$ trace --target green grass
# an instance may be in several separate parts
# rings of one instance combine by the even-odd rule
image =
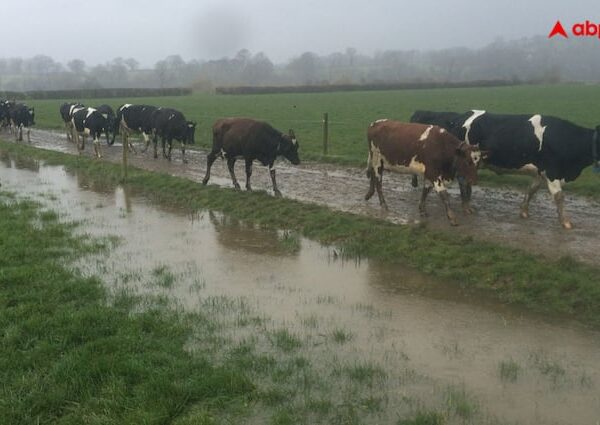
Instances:
[[[8,204],[0,199],[0,326],[3,330],[0,349],[0,424],[62,423],[91,423],[148,424],[173,423],[193,409],[198,409],[194,423],[212,423],[211,417],[226,403],[243,403],[254,391],[254,386],[240,369],[231,364],[218,366],[209,358],[192,355],[183,348],[191,333],[181,315],[167,309],[151,308],[134,314],[130,309],[137,301],[130,293],[122,292],[109,304],[109,295],[97,279],[83,277],[61,265],[82,255],[107,249],[102,244],[72,236],[72,225],[58,223],[56,214],[42,213],[37,204],[24,201]]]
[[[504,361],[501,361],[498,368],[500,379],[503,381],[516,382],[520,373],[521,369],[520,365],[512,359]]]
[[[431,231],[422,226],[400,226],[381,220],[333,211],[327,207],[304,204],[294,200],[274,198],[264,193],[237,192],[212,186],[206,187],[186,179],[132,168],[129,174],[128,185],[132,192],[159,203],[163,203],[192,211],[213,210],[224,212],[234,218],[269,228],[292,230],[303,236],[340,247],[364,258],[373,258],[390,263],[398,263],[453,282],[464,288],[481,289],[503,301],[524,306],[536,311],[568,315],[594,325],[600,325],[600,290],[598,269],[567,258],[556,261],[533,255],[528,252],[437,230]],[[50,163],[63,164],[69,169],[94,180],[102,181],[105,188],[117,185],[120,180],[120,167],[114,164],[8,143],[0,143],[1,149],[12,153],[45,160]]]
[[[27,102],[36,108],[36,125],[43,128],[62,128],[62,122],[58,111],[61,102],[77,100],[89,105],[110,104],[115,108],[124,103],[143,103],[180,109],[188,119],[197,121],[196,141],[199,147],[209,147],[212,142],[211,126],[216,119],[228,116],[247,116],[266,120],[283,131],[293,127],[300,142],[301,158],[363,166],[366,160],[366,130],[369,123],[376,119],[387,118],[407,121],[416,109],[463,111],[474,109],[483,109],[501,113],[538,113],[554,115],[591,128],[599,124],[597,100],[600,95],[600,85],[564,84],[484,88],[413,90],[304,94],[234,95],[196,94],[189,96],[125,99],[91,99],[31,100]],[[567,185],[568,190],[581,195],[600,197],[600,178],[588,170],[576,181]],[[482,184],[526,186],[528,179],[523,176],[501,176],[484,172],[481,179]],[[322,127],[323,112],[329,112],[329,155],[323,156]]]

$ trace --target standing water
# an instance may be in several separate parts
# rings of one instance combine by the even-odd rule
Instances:
[[[122,187],[107,189],[100,184],[69,173],[60,167],[2,156],[0,166],[2,189],[38,200],[68,220],[81,221],[79,231],[97,236],[117,235],[120,241],[108,254],[84,259],[77,265],[83,272],[100,276],[109,288],[128,283],[138,291],[166,295],[183,308],[196,312],[206,308],[206,300],[230,299],[239,301],[261,317],[268,317],[270,330],[285,328],[305,342],[298,351],[324,374],[353,365],[373,365],[386,376],[375,388],[364,389],[385,401],[370,423],[395,423],[400,406],[411,402],[426,406],[442,398],[447,406],[461,394],[469,394],[468,405],[487,423],[552,424],[600,424],[600,333],[572,323],[531,315],[472,294],[464,294],[455,286],[398,266],[371,261],[343,261],[335,250],[287,232],[261,229],[211,211],[192,214],[154,205],[144,199],[132,196]],[[464,406],[457,417],[467,424],[474,419]],[[150,286],[143,283],[159,276],[172,276],[159,285]],[[247,336],[242,330],[231,332],[239,340]],[[331,343],[328,335],[336,335],[337,343]]]

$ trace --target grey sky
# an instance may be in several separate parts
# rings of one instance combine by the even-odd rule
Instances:
[[[549,1],[545,0],[496,1],[474,0],[372,0],[368,2],[353,0],[112,0],[88,1],[60,0],[7,0],[2,3],[0,39],[4,40],[0,57],[48,55],[62,62],[79,57],[89,64],[103,63],[118,56],[135,58],[147,67],[170,54],[180,54],[186,59],[212,59],[232,55],[243,47],[254,53],[263,51],[275,62],[282,62],[305,51],[325,54],[351,47],[367,55],[379,50],[398,49],[438,49],[457,46],[480,47],[499,37],[510,39],[548,33],[557,18],[566,25],[587,19],[600,23],[600,3],[596,0]]]

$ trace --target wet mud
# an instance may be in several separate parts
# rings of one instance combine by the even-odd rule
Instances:
[[[463,215],[456,183],[450,190],[452,207],[457,214],[460,226],[453,228],[449,226],[440,200],[435,193],[431,193],[427,201],[428,219],[421,219],[417,206],[422,190],[411,187],[409,176],[385,173],[383,187],[389,208],[388,212],[382,211],[375,196],[368,202],[363,200],[368,188],[368,182],[364,169],[306,162],[297,167],[281,161],[277,165],[277,181],[283,196],[306,202],[325,205],[334,209],[384,219],[396,223],[424,223],[431,228],[471,236],[477,239],[501,243],[553,258],[568,256],[593,265],[600,265],[598,250],[600,242],[600,203],[566,193],[566,210],[575,227],[572,231],[563,230],[558,221],[555,204],[546,190],[541,189],[530,205],[530,218],[526,220],[519,218],[519,207],[524,194],[516,190],[479,187],[474,187],[472,203],[477,212],[472,215]],[[204,151],[187,151],[188,164],[184,164],[178,146],[174,146],[171,162],[163,158],[153,159],[151,147],[146,153],[141,153],[141,143],[137,142],[138,153],[129,155],[131,165],[138,167],[184,177],[200,183],[206,170],[206,156]],[[31,137],[33,146],[76,154],[76,147],[67,141],[64,133],[34,130]],[[212,168],[210,184],[232,188],[225,161],[217,160]],[[255,164],[252,179],[253,189],[272,192],[269,174],[265,167]],[[102,145],[105,160],[120,162],[122,154],[121,146],[117,143],[111,147]],[[236,174],[243,188],[245,177],[243,160],[236,163]],[[92,156],[92,146],[88,143],[84,154]]]
[[[413,271],[372,261],[341,261],[331,249],[293,235],[260,229],[207,210],[195,216],[149,204],[143,199],[130,196],[123,188],[107,190],[58,167],[2,156],[0,163],[1,188],[31,197],[62,213],[64,219],[83,222],[78,231],[100,236],[118,235],[121,242],[107,255],[85,259],[78,265],[84,272],[101,276],[108,286],[132,285],[143,291],[167,295],[192,312],[206,307],[206,300],[230,299],[241,300],[251,309],[272,320],[267,326],[274,329],[284,326],[307,341],[299,351],[326,375],[333,367],[331,358],[345,365],[368,361],[381,366],[389,375],[379,390],[385,394],[386,406],[371,423],[396,423],[396,411],[413,393],[438,395],[452,384],[475,396],[478,408],[503,423],[534,424],[596,424],[600,419],[600,333],[572,323],[533,315],[473,295],[460,293],[455,287]],[[281,166],[281,188],[286,196],[301,197],[301,186],[294,182],[297,178],[312,181],[348,180],[358,190],[365,182],[356,170],[320,167],[292,170]],[[197,179],[199,154],[187,165],[158,161],[135,159],[141,163]],[[400,220],[402,203],[409,221],[412,192],[393,191],[409,202],[394,201],[394,215]],[[344,344],[327,343],[333,329],[343,329],[352,339]],[[176,276],[163,285],[148,285],[164,267]],[[366,214],[377,207],[356,202]],[[256,186],[268,187],[265,181],[257,177]],[[314,202],[320,202],[308,191],[302,192]],[[549,216],[554,227],[553,237],[561,233]],[[575,231],[563,237],[577,238]]]

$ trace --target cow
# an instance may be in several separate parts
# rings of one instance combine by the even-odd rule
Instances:
[[[113,133],[116,121],[115,113],[112,107],[106,104],[99,105],[94,108],[106,119],[107,125],[105,131],[107,145],[112,145],[111,141],[114,140],[109,137],[109,133]]]
[[[556,205],[559,221],[565,229],[571,229],[573,225],[564,210],[564,195],[562,189],[562,184],[576,179],[587,166],[597,163],[599,150],[598,143],[598,133],[600,126],[593,129],[584,128],[566,120],[554,116],[535,114],[531,115],[493,114],[483,110],[471,110],[453,120],[448,130],[460,139],[490,152],[490,156],[482,162],[486,167],[497,173],[514,173],[532,175],[533,179],[520,206],[520,218],[529,218],[529,203],[544,182]],[[466,185],[465,194],[468,202],[471,195],[470,185]]]
[[[23,104],[18,103],[11,106],[9,111],[11,126],[14,132],[16,141],[23,141],[23,127],[27,128],[27,141],[30,142],[30,127],[35,125],[35,110]]]
[[[88,135],[93,138],[95,156],[101,159],[100,139],[102,135],[106,130],[107,126],[107,119],[98,111],[94,108],[87,107],[89,108],[78,108],[73,111],[72,118],[73,137],[78,149],[80,155],[85,147],[85,140]],[[82,140],[80,144],[80,136]]]
[[[118,108],[115,123],[113,129],[113,135],[111,144],[113,144],[116,136],[120,131],[123,141],[123,146],[128,146],[129,150],[136,152],[135,148],[129,140],[129,135],[134,132],[140,132],[143,136],[145,143],[144,153],[147,150],[153,133],[153,126],[152,117],[157,108],[153,106],[145,105],[124,104]]]
[[[157,138],[161,137],[163,156],[171,161],[172,139],[178,140],[181,144],[182,156],[183,163],[187,163],[185,156],[185,146],[188,144],[195,144],[194,134],[195,135],[196,122],[187,121],[184,115],[180,112],[174,109],[168,108],[158,108],[154,113],[152,118],[154,137],[154,158],[158,158],[157,149]],[[168,144],[168,153],[165,152],[166,144]]]
[[[68,141],[74,142],[72,135],[73,131],[72,124],[72,117],[74,109],[84,108],[85,106],[78,102],[73,103],[63,103],[60,107],[59,111],[64,124]]]
[[[405,174],[418,174],[423,176],[425,181],[418,209],[423,217],[427,215],[425,205],[426,199],[432,188],[438,193],[444,205],[447,217],[451,225],[457,225],[456,216],[450,207],[446,184],[453,180],[457,174],[463,177],[472,184],[477,183],[477,165],[482,154],[479,148],[460,141],[446,130],[438,126],[399,122],[394,120],[382,119],[371,123],[367,131],[368,148],[367,175],[370,180],[370,186],[364,200],[370,200],[376,189],[381,207],[387,210],[387,205],[383,195],[382,186],[383,171],[387,170]]]
[[[241,189],[234,173],[234,165],[237,158],[244,158],[246,173],[246,190],[251,191],[250,179],[252,172],[252,164],[254,160],[260,161],[264,166],[268,166],[273,186],[274,195],[278,197],[283,196],[277,187],[274,163],[278,156],[282,156],[295,165],[301,164],[298,154],[299,144],[293,131],[290,129],[287,135],[280,132],[267,123],[248,118],[225,118],[216,121],[212,127],[213,137],[212,151],[207,155],[207,171],[202,183],[206,186],[210,177],[210,169],[217,156],[225,157],[230,175],[235,189]]]
[[[0,99],[0,129],[3,128],[8,127],[10,124],[10,114],[11,102],[9,101]]]

